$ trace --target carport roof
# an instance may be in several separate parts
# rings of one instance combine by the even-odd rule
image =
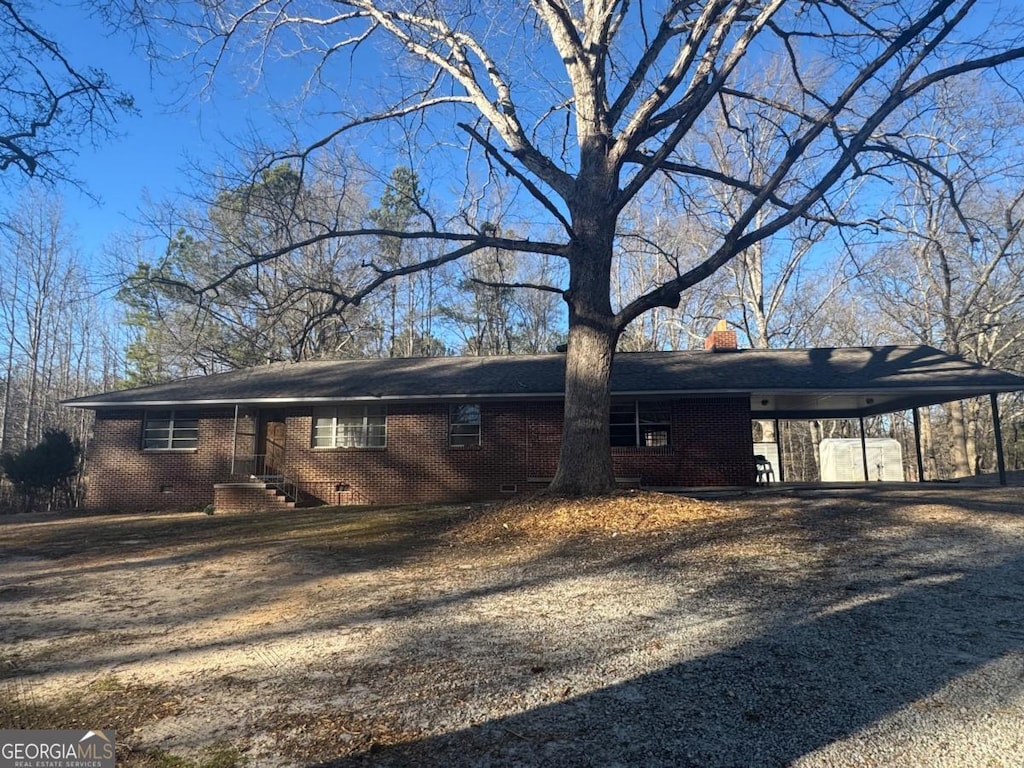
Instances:
[[[639,397],[749,395],[754,413],[769,418],[817,418],[870,415],[993,393],[1024,390],[1024,377],[983,366],[928,346],[883,346],[875,347],[762,350],[617,353],[611,386],[615,395]],[[564,388],[564,355],[555,354],[528,356],[368,359],[275,364],[67,400],[66,405],[93,409],[211,405],[282,405],[300,403],[482,399],[560,399]]]

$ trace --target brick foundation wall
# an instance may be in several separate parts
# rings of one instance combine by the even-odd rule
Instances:
[[[386,449],[312,449],[312,406],[288,410],[285,472],[308,494],[328,504],[353,504],[496,499],[544,487],[534,480],[553,477],[557,465],[562,423],[561,402],[482,402],[481,407],[481,446],[454,448],[448,446],[448,404],[388,404]],[[142,410],[99,411],[88,461],[87,505],[94,508],[129,510],[200,508],[213,502],[213,484],[229,481],[234,412],[224,409],[201,413],[199,448],[193,451],[141,451]],[[644,486],[753,485],[751,414],[747,397],[674,400],[671,406],[671,446],[655,448],[613,448],[613,463],[617,477],[638,478]]]
[[[216,511],[260,511],[270,509],[287,509],[295,506],[284,497],[276,494],[273,489],[269,489],[262,483],[223,483],[213,485],[213,505]]]

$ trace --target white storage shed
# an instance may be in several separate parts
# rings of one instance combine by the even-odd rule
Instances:
[[[864,462],[864,453],[867,457],[867,479],[871,481],[904,481],[904,477],[901,445],[897,440],[890,438],[865,438],[863,448],[860,438],[826,438],[819,443],[821,482],[861,482],[865,481]]]

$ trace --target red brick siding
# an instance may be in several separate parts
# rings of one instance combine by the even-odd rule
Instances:
[[[642,485],[660,487],[753,484],[751,416],[748,397],[734,398],[713,398],[672,401],[670,446],[653,448],[612,448],[614,474],[621,478],[640,478]],[[528,447],[530,477],[552,477],[555,471],[560,446],[562,415],[561,404],[535,404],[527,408],[530,441]]]
[[[87,457],[86,504],[89,508],[129,511],[160,509],[191,509],[204,507],[213,502],[213,484],[229,477],[233,424],[233,411],[226,409],[202,411],[199,424],[199,446],[193,451],[142,451],[142,409],[133,410],[98,411]]]
[[[312,406],[288,411],[285,471],[305,492],[327,503],[388,503],[490,499],[508,496],[512,486],[524,492],[529,478],[551,478],[557,466],[563,409],[559,402],[481,402],[481,446],[468,448],[448,447],[448,404],[390,404],[387,419],[387,447],[383,449],[312,449]],[[213,484],[229,480],[233,412],[224,410],[202,412],[199,449],[190,453],[141,451],[141,410],[99,413],[89,459],[88,505],[93,507],[118,509],[197,508],[213,502]],[[663,448],[614,448],[613,461],[617,477],[638,477],[645,486],[753,485],[751,416],[747,397],[676,400],[672,404],[671,446]]]
[[[527,474],[524,435],[523,408],[514,404],[488,403],[481,406],[481,446],[453,448],[448,445],[448,404],[414,405],[389,404],[387,419],[387,449],[315,449],[311,448],[312,408],[292,412],[288,419],[288,444],[286,472],[299,481],[305,491],[330,503],[398,503],[412,501],[444,501],[482,499],[501,497],[501,484],[521,482]],[[339,482],[348,488],[340,493],[334,489]]]
[[[753,485],[753,449],[749,398],[707,398],[672,401],[671,445],[663,448],[613,448],[613,463],[617,477],[640,477],[643,485],[657,487],[684,486]]]
[[[540,478],[553,478],[557,465],[562,437],[563,407],[562,402],[539,402],[527,405],[524,409],[527,430],[526,439],[527,477]]]

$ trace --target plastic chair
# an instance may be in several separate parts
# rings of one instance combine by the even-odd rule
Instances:
[[[756,474],[756,484],[760,486],[767,486],[775,481],[774,469],[771,462],[763,455],[754,455]]]

